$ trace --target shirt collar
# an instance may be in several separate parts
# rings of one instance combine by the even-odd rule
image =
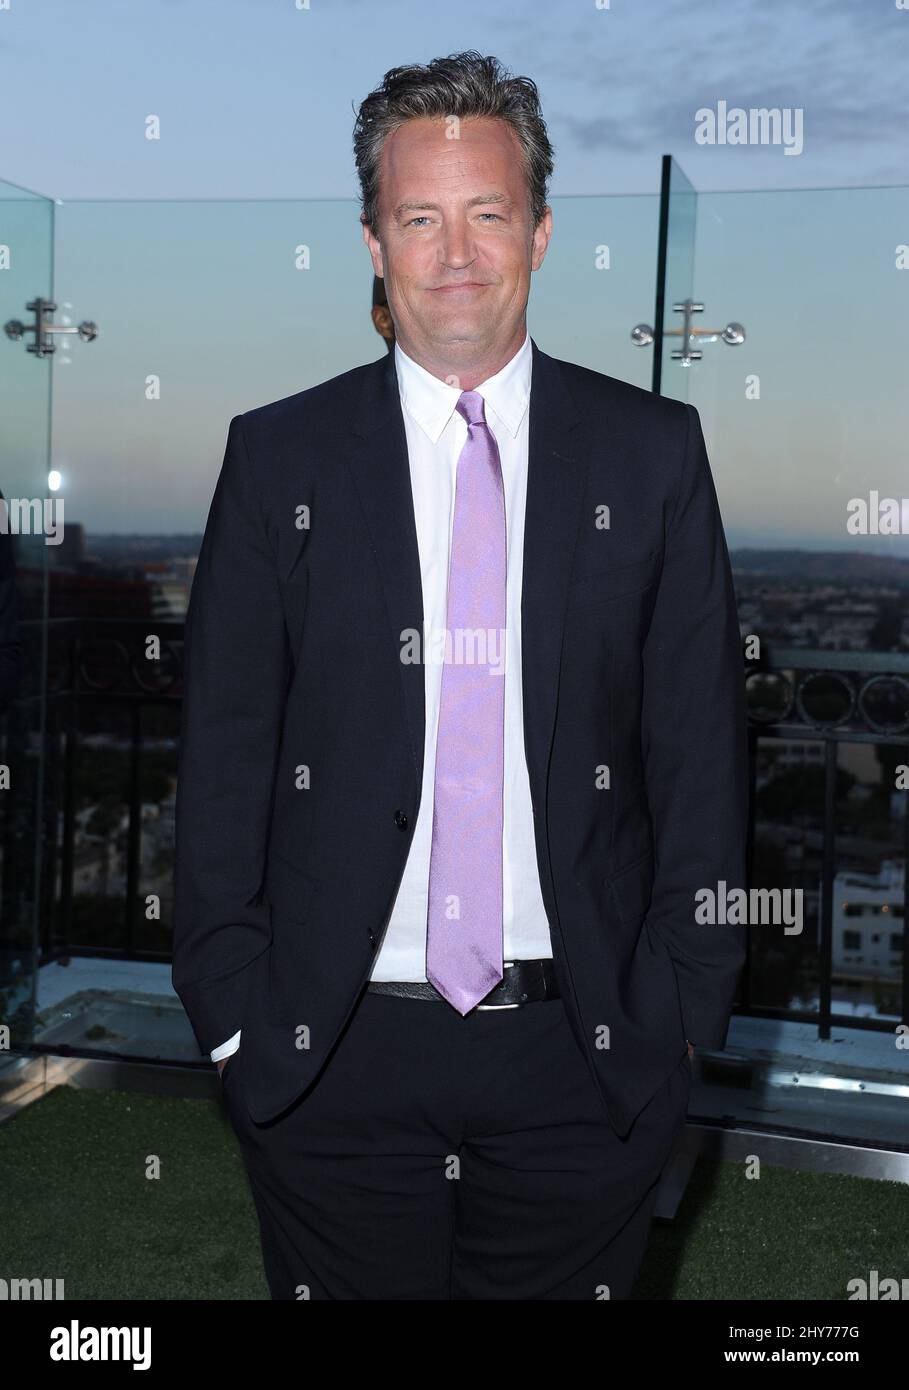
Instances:
[[[459,389],[440,380],[406,354],[396,342],[394,350],[397,375],[402,406],[435,445],[452,415],[461,393]],[[532,354],[529,333],[525,333],[523,344],[510,360],[496,373],[474,388],[512,435],[516,436],[529,401],[532,363]]]

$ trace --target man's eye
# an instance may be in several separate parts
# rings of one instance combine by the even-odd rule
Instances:
[[[413,225],[419,221],[425,221],[423,222],[430,220],[424,215],[420,215],[416,217],[409,220],[407,225]]]
[[[496,220],[502,220],[500,215],[489,212],[487,213],[481,213],[480,216],[483,217],[490,217]]]

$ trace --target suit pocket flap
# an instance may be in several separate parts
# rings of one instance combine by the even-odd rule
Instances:
[[[653,881],[653,851],[649,852],[606,880],[612,892],[620,920],[624,922],[638,919],[647,912],[651,901]]]

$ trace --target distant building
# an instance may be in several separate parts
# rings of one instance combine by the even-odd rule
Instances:
[[[884,859],[877,875],[846,871],[835,876],[833,891],[833,977],[865,981],[875,978],[892,982],[901,978],[903,955],[905,865],[897,861]]]
[[[805,739],[781,737],[772,741],[770,750],[773,755],[774,770],[779,771],[809,765],[823,768],[825,760],[825,745],[822,739]]]
[[[49,566],[60,569],[75,569],[82,565],[86,558],[86,540],[84,524],[77,522],[65,522],[60,543],[47,547]]]

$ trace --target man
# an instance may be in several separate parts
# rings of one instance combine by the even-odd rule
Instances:
[[[269,1288],[275,1299],[627,1299],[642,1257],[659,1179],[685,1123],[692,1046],[723,1048],[743,953],[742,928],[697,923],[695,894],[744,883],[745,749],[742,668],[729,560],[696,410],[545,355],[525,330],[530,274],[542,264],[553,226],[545,195],[552,157],[533,82],[507,76],[494,59],[468,53],[390,72],[360,108],[355,134],[364,237],[394,320],[396,348],[382,360],[233,419],[197,569],[187,622],[186,681],[178,808],[174,981],[202,1046],[216,1060],[256,1203]]]

